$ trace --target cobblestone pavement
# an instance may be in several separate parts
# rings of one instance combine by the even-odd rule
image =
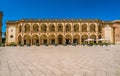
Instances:
[[[20,47],[21,46],[13,47],[0,47],[0,76],[120,76],[120,45],[113,46],[115,45],[107,46],[94,46],[90,47],[86,46],[64,46],[60,45],[62,46],[34,46],[26,47],[28,46]]]

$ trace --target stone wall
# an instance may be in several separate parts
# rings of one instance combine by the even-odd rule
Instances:
[[[114,25],[113,23],[114,31],[114,39],[116,44],[120,44],[120,23],[115,23]]]

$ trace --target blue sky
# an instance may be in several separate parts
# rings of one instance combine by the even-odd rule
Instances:
[[[4,14],[3,19],[3,32],[7,31],[6,30],[6,21],[9,20],[18,20],[24,18],[94,18],[98,18],[102,20],[113,20],[120,19],[120,0],[0,0],[0,10],[3,11]]]

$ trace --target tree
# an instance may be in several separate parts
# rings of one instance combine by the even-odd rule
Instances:
[[[6,36],[6,32],[2,32],[2,37],[3,35],[2,39],[2,43],[5,44]]]

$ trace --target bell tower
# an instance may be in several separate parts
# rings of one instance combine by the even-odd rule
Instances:
[[[3,14],[0,10],[0,43],[2,43],[2,18]]]

